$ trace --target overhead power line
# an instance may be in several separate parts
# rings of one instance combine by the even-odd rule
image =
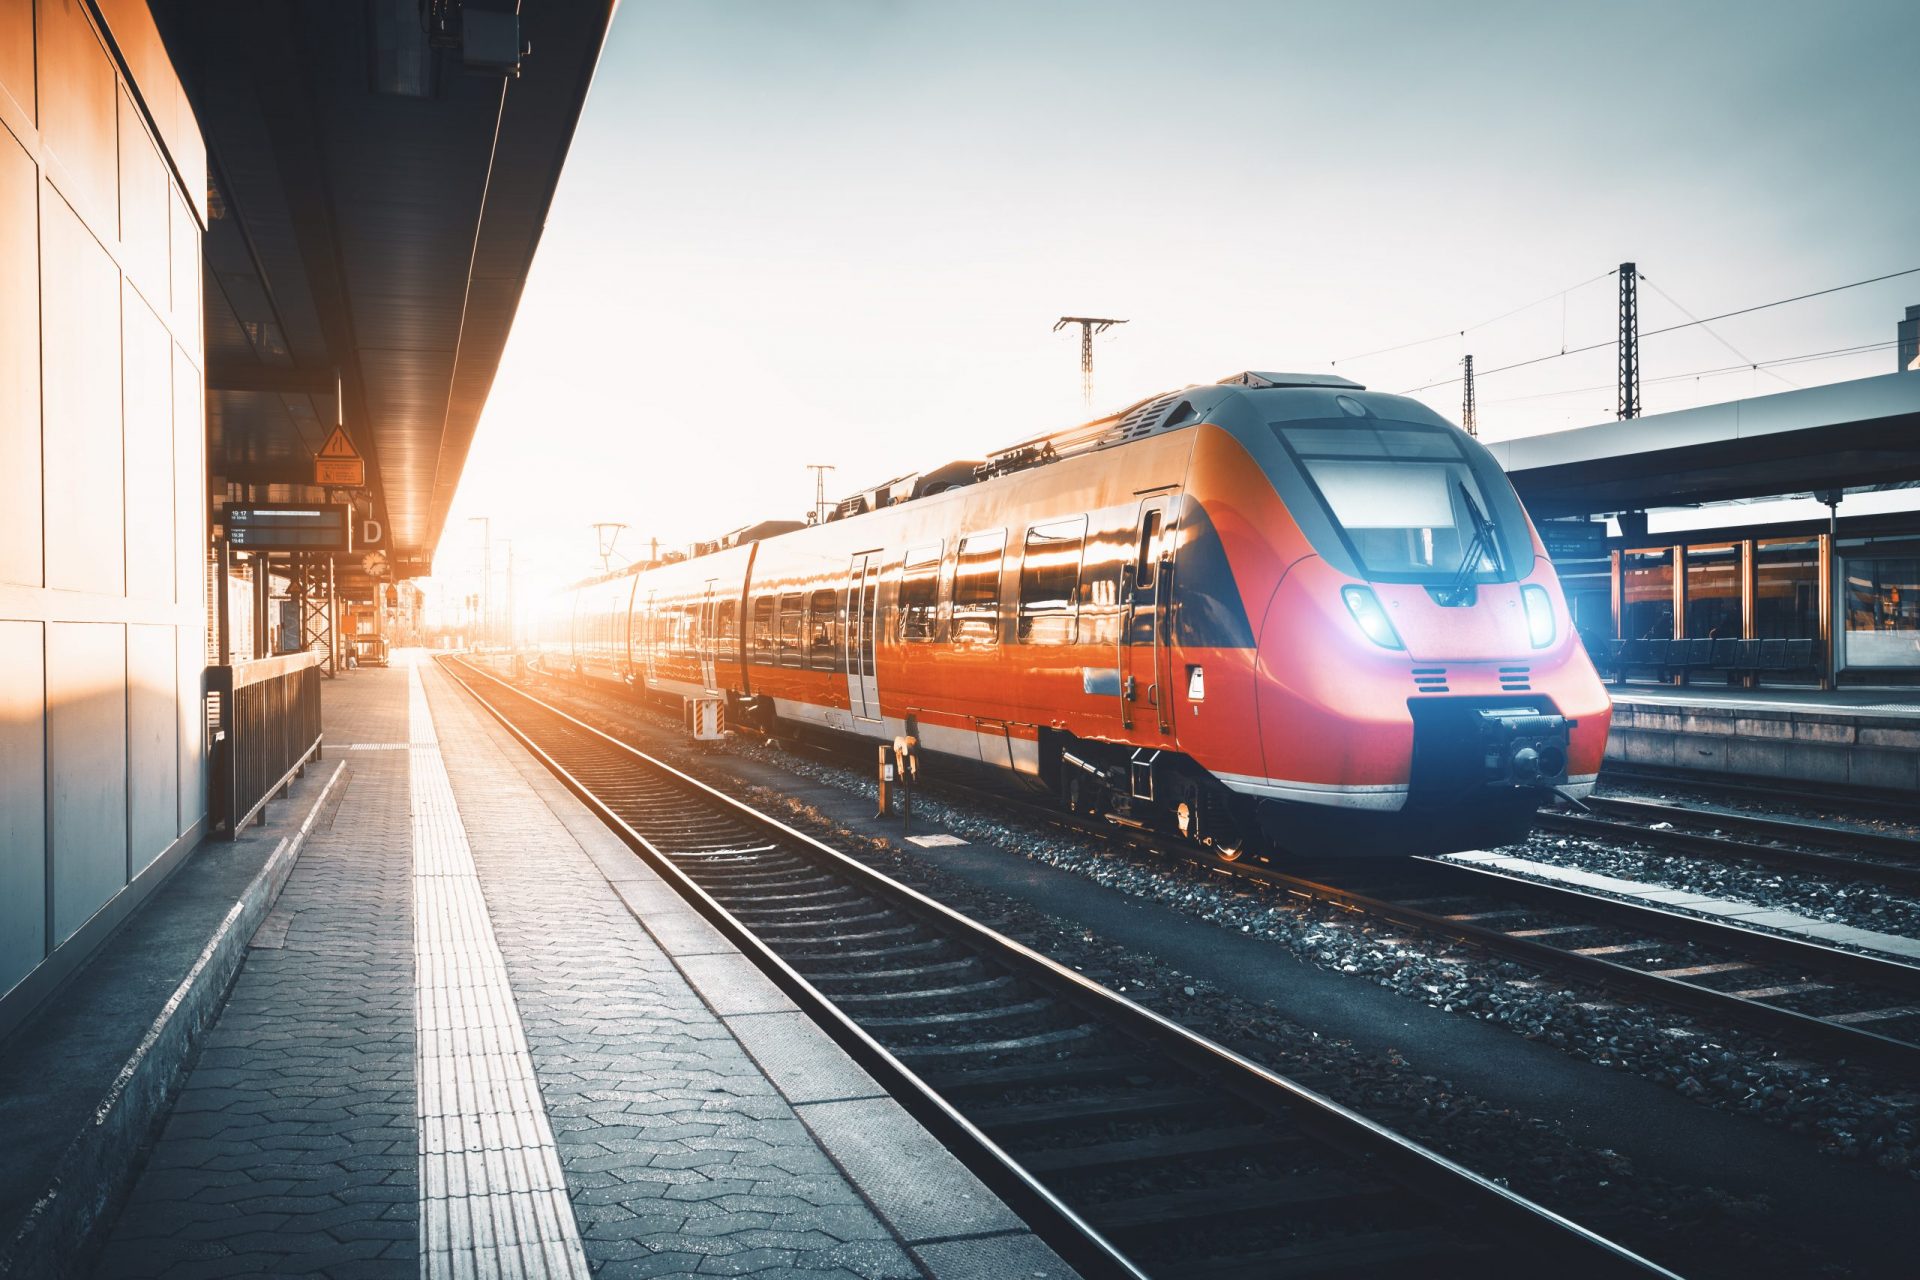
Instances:
[[[1702,326],[1726,319],[1909,275],[1920,273],[1920,266],[1734,310],[1641,333],[1642,339],[1698,326]],[[1527,359],[1489,369],[1476,369],[1476,376],[1480,378],[1569,356],[1618,346],[1619,338],[1608,340]],[[1399,394],[1411,394],[1460,382],[1460,377],[1452,377],[1410,389]]]
[[[1660,297],[1697,324],[1716,341],[1752,369],[1764,371],[1771,377],[1790,387],[1799,388],[1798,384],[1769,369],[1763,369],[1762,362],[1756,362],[1705,322],[1701,321],[1643,272],[1639,275]]]
[[[1764,372],[1774,366],[1785,366],[1890,349],[1899,344],[1896,339],[1767,360],[1715,367],[1645,379],[1642,385],[1655,385],[1758,370]],[[1612,390],[1616,384],[1610,383],[1498,399],[1488,402],[1495,404],[1511,404]]]
[[[1460,336],[1491,325],[1556,299],[1564,300],[1571,293],[1615,274],[1614,270],[1610,270],[1583,282],[1552,293],[1483,321],[1430,337],[1346,357],[1330,362],[1333,366],[1409,349]],[[1563,308],[1563,347],[1564,343],[1564,312]]]

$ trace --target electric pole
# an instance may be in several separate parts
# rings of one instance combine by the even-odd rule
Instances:
[[[1473,356],[1469,354],[1463,357],[1464,376],[1463,381],[1463,393],[1462,426],[1470,436],[1477,437],[1476,409],[1473,364]]]
[[[1619,319],[1618,362],[1619,370],[1618,417],[1623,420],[1638,417],[1640,413],[1640,377],[1638,353],[1637,279],[1635,263],[1627,262],[1619,266]]]
[[[627,528],[626,524],[618,522],[602,521],[592,523],[596,533],[598,553],[603,563],[603,572],[610,572],[610,562],[619,534]]]
[[[1093,394],[1093,336],[1117,325],[1128,323],[1123,319],[1062,316],[1052,328],[1056,332],[1072,323],[1081,326],[1081,352],[1080,363],[1082,378],[1083,402],[1091,410]]]
[[[824,481],[825,473],[837,469],[833,464],[805,464],[808,468],[814,471],[816,476],[816,495],[812,522],[817,524],[824,522],[826,515],[826,504],[824,496]]]

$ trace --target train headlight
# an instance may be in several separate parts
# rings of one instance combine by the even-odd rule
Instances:
[[[1522,589],[1522,598],[1524,603],[1531,645],[1536,649],[1544,648],[1552,644],[1556,636],[1556,626],[1550,598],[1544,587],[1537,585],[1524,585]]]
[[[1373,642],[1385,648],[1399,650],[1405,647],[1372,589],[1363,585],[1349,585],[1342,588],[1343,600],[1358,626]]]

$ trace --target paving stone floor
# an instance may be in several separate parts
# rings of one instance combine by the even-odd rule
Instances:
[[[528,803],[527,784],[471,702],[448,682],[434,681],[429,691],[449,764],[558,1143],[589,1259],[602,1277],[688,1273],[744,1275],[786,1271],[853,1277],[919,1276],[919,1269],[813,1139],[786,1100],[684,979],[544,802]]]
[[[444,763],[519,1026],[588,1265],[596,1276],[1067,1277],[1073,1274],[766,981],[680,902],[431,663],[421,668],[433,735],[408,726],[409,670],[361,670],[326,687],[327,750],[348,767],[265,925],[98,1262],[98,1276],[441,1275],[420,1250],[421,1197],[447,1195],[438,1172],[424,1184],[416,1077],[414,876],[419,822],[422,751]],[[487,1274],[499,1261],[455,1251],[452,1274]]]
[[[311,1274],[396,1277],[417,1274],[418,1206],[407,752],[354,750],[274,909],[264,924],[98,1263],[99,1276],[171,1278]],[[353,741],[405,741],[405,672],[383,670],[329,687],[326,708],[330,757]]]

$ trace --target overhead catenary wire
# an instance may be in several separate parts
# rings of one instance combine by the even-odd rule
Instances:
[[[1710,336],[1753,370],[1765,373],[1786,385],[1798,389],[1800,385],[1765,367],[1763,362],[1756,362],[1709,325],[1701,321],[1663,289],[1643,271],[1638,276],[1670,305],[1696,323]]]
[[[1748,371],[1755,368],[1765,371],[1770,367],[1791,365],[1850,355],[1863,354],[1890,349],[1899,345],[1896,339],[1735,365],[1727,365],[1646,379],[1647,385],[1677,382]],[[1485,402],[1491,404],[1511,404],[1612,390],[1615,384],[1609,383],[1501,398]]]
[[[1330,362],[1330,367],[1413,348],[1461,336],[1489,326],[1558,298],[1563,301],[1563,347],[1564,338],[1565,298],[1573,292],[1616,274],[1617,267],[1584,281],[1549,294],[1480,322],[1433,336],[1346,357]]]
[[[1721,320],[1914,274],[1920,273],[1919,266],[1733,310],[1707,317],[1643,332],[1642,339],[1698,326],[1704,326]],[[1539,356],[1487,369],[1476,369],[1476,379],[1483,380],[1489,376],[1570,356],[1618,346],[1618,338],[1613,338],[1579,347]],[[1399,394],[1411,394],[1457,383],[1461,380],[1459,375],[1412,388]]]

